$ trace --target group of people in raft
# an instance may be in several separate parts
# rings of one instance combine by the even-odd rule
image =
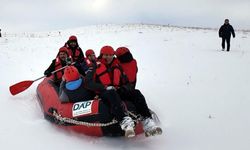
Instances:
[[[156,124],[152,117],[144,96],[136,87],[136,78],[138,69],[136,60],[133,57],[129,49],[125,47],[120,47],[115,50],[110,46],[103,46],[100,51],[100,55],[96,58],[95,52],[91,49],[86,50],[85,57],[82,50],[79,46],[76,36],[71,35],[63,47],[60,48],[56,57],[44,73],[48,77],[52,76],[53,82],[55,85],[59,87],[59,97],[62,103],[85,101],[93,99],[97,96],[103,101],[109,104],[111,113],[119,123],[122,130],[125,130],[125,137],[134,137],[135,135],[134,128],[135,124],[131,117],[127,113],[123,105],[123,100],[129,101],[133,103],[137,112],[141,117],[143,128],[146,136],[158,135],[162,133],[162,129]],[[52,74],[52,72],[65,66],[69,66],[62,70],[58,71]]]

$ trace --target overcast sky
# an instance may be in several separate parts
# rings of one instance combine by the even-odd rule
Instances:
[[[217,28],[222,25],[225,18],[229,18],[231,24],[237,29],[250,29],[250,0],[0,0],[0,27],[3,33],[5,31],[45,31],[58,30],[98,24],[111,24],[134,23],[165,24],[184,26],[193,26]]]

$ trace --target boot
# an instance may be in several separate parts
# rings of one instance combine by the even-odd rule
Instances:
[[[157,135],[161,135],[162,133],[162,129],[158,126],[157,126],[153,120],[154,119],[148,118],[146,118],[142,120],[142,123],[144,131],[146,137]]]
[[[131,117],[127,116],[125,117],[124,117],[120,124],[121,128],[121,129],[125,131],[125,137],[130,138],[135,136],[135,134],[134,129],[135,125]]]

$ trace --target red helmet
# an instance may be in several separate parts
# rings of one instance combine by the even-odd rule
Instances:
[[[105,54],[110,55],[114,55],[115,53],[114,49],[110,46],[105,46],[101,48],[100,54],[103,54],[101,55]]]
[[[88,49],[85,53],[85,54],[87,58],[90,54],[91,55],[96,53],[91,49]]]
[[[77,37],[73,35],[69,37],[69,41],[77,41]]]
[[[58,54],[56,55],[59,56],[60,52],[65,52],[67,55],[68,58],[70,55],[70,54],[69,50],[65,47],[61,47],[59,50]]]
[[[61,47],[59,50],[59,52],[64,52],[68,54],[69,52],[67,48],[65,47]]]
[[[124,47],[121,47],[117,48],[117,49],[115,53],[117,57],[121,56],[128,52],[130,52],[128,48]]]
[[[68,66],[70,67],[65,68],[64,73],[64,77],[66,81],[66,82],[75,81],[73,80],[78,80],[80,77],[80,75],[76,67],[72,66]]]

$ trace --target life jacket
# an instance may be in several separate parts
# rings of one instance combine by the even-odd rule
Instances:
[[[90,67],[94,64],[92,63],[94,62],[90,61],[87,57],[84,59],[87,66]]]
[[[112,84],[109,74],[108,74],[106,66],[102,63],[100,63],[99,65],[98,63],[96,70],[96,74],[94,78],[95,80],[99,80],[104,86],[107,86],[112,85]]]
[[[63,69],[54,73],[54,81],[61,81],[62,79],[62,75],[63,77],[64,70]],[[59,69],[65,66],[66,65],[63,66],[60,59],[58,58],[60,57],[57,57],[55,63],[55,70]]]
[[[119,64],[119,60],[116,58],[114,58],[111,64],[107,65],[105,65],[106,67],[106,71],[108,74],[110,78],[111,82],[112,85],[116,87],[117,87],[121,86],[123,78],[123,72]],[[104,59],[99,60],[104,63],[105,64],[106,64]]]
[[[80,63],[80,66],[81,70],[85,72],[85,75],[86,73],[90,67],[94,67],[96,62],[93,62],[91,61],[86,57],[82,63]]]
[[[75,53],[73,54],[73,51],[69,51],[72,53],[71,57],[72,56],[74,62],[77,61],[81,61],[79,60],[84,58],[79,58],[79,57],[81,53],[81,49],[78,47],[79,48],[75,49]]]
[[[138,69],[136,60],[134,59],[132,54],[131,53],[128,48],[124,47],[121,47],[117,49],[116,52],[117,59],[120,61],[120,65],[122,69],[122,71],[126,74],[128,82],[133,85],[134,89],[136,85],[136,82]]]
[[[138,70],[137,63],[135,59],[132,60],[132,61],[124,63],[120,63],[120,67],[121,66],[123,71],[126,75],[130,84],[131,82],[135,87],[137,79],[137,74]]]
[[[77,62],[82,62],[84,60],[84,56],[81,49],[78,45],[78,43],[76,48],[73,54],[73,51],[69,46],[66,42],[65,44],[65,47],[67,47],[69,51],[69,55],[72,57],[73,61],[74,62],[79,61]],[[83,57],[81,58],[80,59],[81,52]]]

